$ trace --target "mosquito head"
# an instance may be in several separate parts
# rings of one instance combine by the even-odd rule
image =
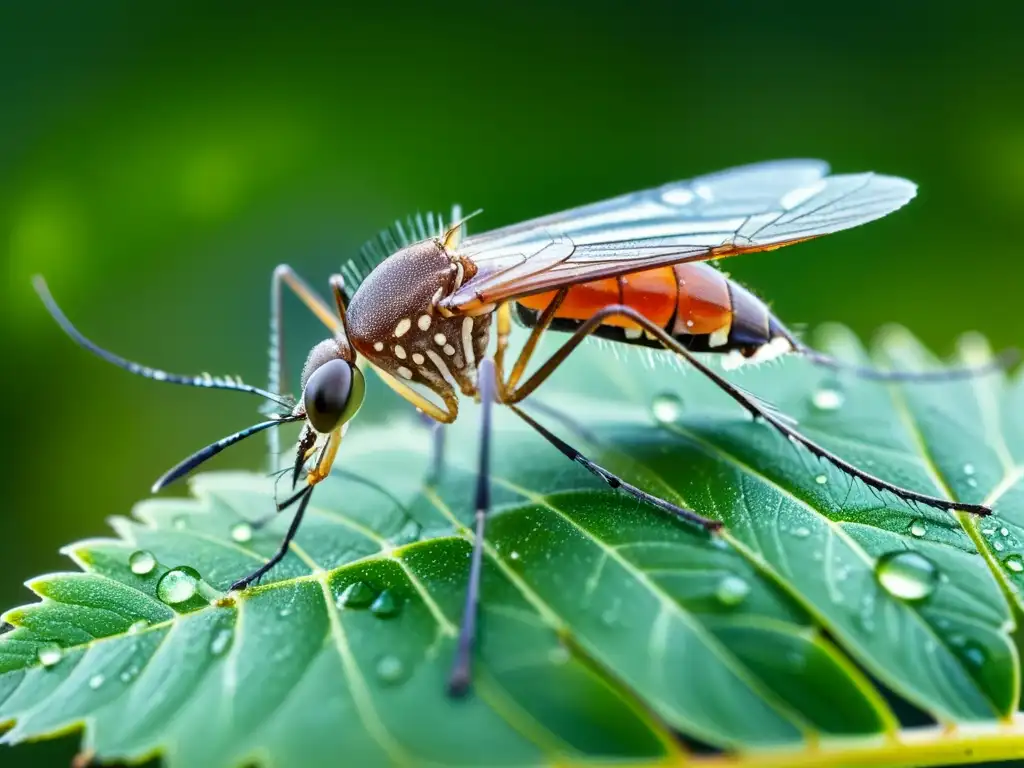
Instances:
[[[363,375],[353,362],[346,358],[336,340],[328,339],[313,347],[304,366],[301,380],[303,393],[302,406],[308,423],[317,433],[326,434],[353,418],[361,406],[364,398],[365,386]]]

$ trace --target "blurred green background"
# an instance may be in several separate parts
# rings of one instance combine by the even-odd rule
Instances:
[[[7,275],[3,296],[5,527],[0,540],[0,607],[29,601],[25,578],[69,565],[56,551],[68,541],[107,533],[104,517],[127,513],[156,476],[191,450],[254,420],[254,398],[163,386],[128,376],[73,347],[44,312],[28,285],[31,273],[43,272],[69,316],[97,341],[129,357],[174,371],[237,373],[255,384],[265,376],[268,277],[276,263],[288,261],[317,286],[363,241],[394,218],[418,210],[447,210],[452,202],[485,209],[476,230],[735,164],[788,156],[823,157],[838,171],[875,170],[907,176],[922,185],[917,201],[896,215],[850,233],[729,263],[734,276],[768,299],[791,326],[839,319],[865,336],[886,322],[904,323],[944,355],[962,330],[980,329],[999,347],[1024,343],[1024,247],[1018,238],[1024,200],[1024,3],[931,3],[583,2],[294,4],[96,1],[5,3],[0,10],[0,234]],[[288,323],[294,373],[321,330],[292,303]],[[4,753],[3,764],[64,761],[74,748],[67,742]],[[264,443],[255,440],[216,462],[217,466],[257,467]]]

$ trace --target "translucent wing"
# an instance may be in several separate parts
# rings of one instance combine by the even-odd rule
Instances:
[[[893,212],[914,197],[917,186],[904,179],[870,173],[830,176],[825,162],[813,160],[786,160],[739,167],[622,196],[465,238],[457,252],[473,261],[479,271],[441,304],[456,312],[564,286],[661,266],[772,249],[856,226]]]

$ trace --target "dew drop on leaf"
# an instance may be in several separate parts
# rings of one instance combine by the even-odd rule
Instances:
[[[157,565],[157,561],[153,553],[145,550],[140,550],[132,553],[129,557],[128,562],[130,570],[137,575],[147,575],[153,572]]]
[[[98,690],[104,684],[105,680],[105,676],[101,674],[96,674],[91,677],[88,682],[90,689],[94,690]]]
[[[397,601],[389,590],[385,589],[376,598],[373,602],[370,607],[371,612],[379,618],[391,618],[397,615],[400,610],[400,603]]]
[[[973,464],[967,462],[963,467],[963,473],[967,476],[971,476],[975,474],[976,470]]]
[[[237,543],[246,543],[252,540],[253,534],[253,530],[251,524],[243,521],[236,524],[231,528],[230,534],[233,541]]]
[[[1004,562],[1008,570],[1009,570],[1015,573],[1019,573],[1024,572],[1024,562],[1019,555],[1012,555],[1007,557]]]
[[[195,570],[186,566],[181,566],[170,570],[162,576],[157,585],[157,595],[160,600],[171,605],[183,603],[194,597],[199,590],[200,576]]]
[[[348,585],[339,596],[337,600],[337,604],[339,608],[364,608],[372,604],[377,596],[376,591],[364,582],[360,581]]]
[[[396,656],[390,654],[381,657],[377,662],[375,669],[377,679],[382,683],[386,685],[393,685],[400,682],[405,678],[406,672],[406,668],[402,661]]]
[[[219,656],[227,649],[231,642],[233,635],[233,631],[228,628],[223,628],[215,635],[210,647],[211,653],[215,656]]]
[[[966,660],[974,666],[980,667],[986,662],[986,654],[982,647],[973,643],[969,643],[963,648],[961,653]]]
[[[133,622],[128,629],[128,634],[136,634],[146,629],[150,624],[145,620],[138,620]]]
[[[560,644],[550,649],[547,655],[550,663],[557,666],[565,665],[570,660],[571,656],[567,648]]]
[[[63,649],[58,645],[51,643],[39,647],[37,651],[37,657],[40,663],[43,667],[48,668],[55,666],[63,657]]]
[[[933,593],[939,579],[939,572],[930,560],[919,553],[907,550],[899,552],[888,553],[879,558],[875,571],[877,580],[882,587],[893,596],[909,601],[921,601]]]
[[[841,408],[844,402],[844,396],[840,391],[829,388],[822,388],[815,391],[812,396],[812,402],[815,408],[826,411],[832,411]]]
[[[723,605],[730,606],[734,606],[740,604],[747,596],[751,590],[750,585],[743,579],[737,576],[731,575],[727,575],[717,585],[715,594],[717,598]]]
[[[921,538],[926,535],[927,531],[924,521],[920,520],[913,520],[909,527],[909,532],[915,537]]]
[[[682,400],[676,395],[671,393],[663,393],[655,396],[652,401],[652,414],[656,422],[660,424],[671,424],[678,420],[682,412],[683,406]]]
[[[179,530],[184,530],[187,526],[187,519],[183,516],[177,516],[172,521],[172,528]]]
[[[797,538],[803,539],[808,537],[811,532],[809,528],[805,526],[798,526],[792,530],[792,534]]]
[[[828,481],[827,475],[820,474],[815,477],[815,482],[820,485],[825,485]]]
[[[517,560],[520,558],[520,554],[516,551],[512,551],[509,556],[511,560]]]

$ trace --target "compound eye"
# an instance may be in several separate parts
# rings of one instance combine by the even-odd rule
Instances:
[[[364,392],[364,381],[361,372],[345,360],[335,359],[325,363],[315,370],[309,377],[304,388],[303,403],[307,419],[315,430],[320,433],[328,433],[353,417],[361,405]]]

